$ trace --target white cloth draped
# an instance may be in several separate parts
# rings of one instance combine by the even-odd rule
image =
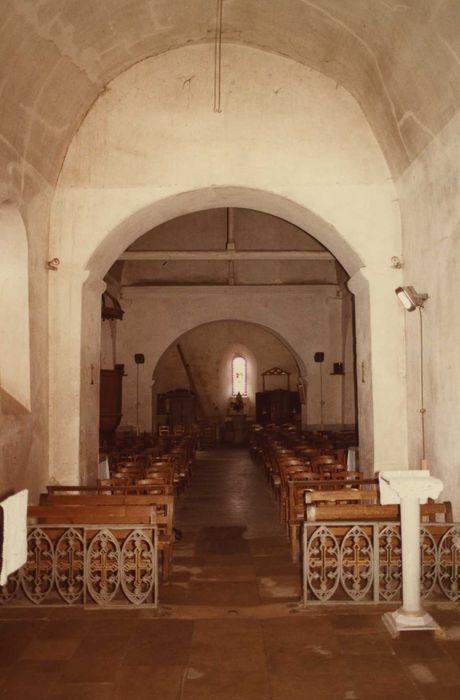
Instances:
[[[25,489],[9,497],[0,503],[0,506],[3,510],[3,534],[2,561],[0,577],[0,585],[6,585],[8,576],[19,569],[26,563],[27,557],[27,518],[28,490]]]
[[[110,478],[109,463],[108,457],[105,458],[105,459],[99,462],[98,467],[98,478],[101,479],[106,479]]]
[[[358,467],[358,458],[359,448],[354,446],[348,449],[347,460],[347,470],[352,471],[357,471]]]

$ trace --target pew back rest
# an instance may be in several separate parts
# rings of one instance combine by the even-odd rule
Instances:
[[[163,495],[159,494],[125,495],[79,494],[66,494],[62,493],[54,494],[48,494],[40,495],[40,505],[57,508],[70,507],[91,508],[103,508],[107,514],[107,508],[140,508],[153,510],[156,524],[167,537],[172,537],[174,517],[174,498],[171,494]],[[131,510],[130,515],[134,512]]]
[[[157,524],[156,506],[104,505],[62,505],[48,504],[50,505],[28,506],[28,520],[37,520],[44,523],[71,524]]]
[[[367,502],[372,501],[377,504],[379,497],[378,489],[367,489],[349,488],[347,489],[324,490],[310,491],[305,493],[305,504],[316,503],[326,503],[333,504],[346,503]]]
[[[400,512],[399,505],[372,505],[360,503],[356,504],[330,504],[326,505],[306,504],[306,522],[331,521],[378,521],[382,520],[399,521],[400,517]],[[442,503],[432,503],[422,504],[420,507],[421,520],[426,520],[433,521],[439,516],[446,522],[452,522],[452,509],[450,501]]]
[[[293,479],[288,481],[288,519],[291,521],[305,519],[305,511],[306,505],[305,501],[307,493],[319,490],[327,493],[327,489],[336,490],[341,489],[345,489],[349,482],[342,480],[330,481],[313,480],[309,479]],[[378,483],[376,479],[367,479],[359,481],[359,487],[370,488],[376,489]],[[351,491],[356,489],[357,484],[352,482],[347,489]]]

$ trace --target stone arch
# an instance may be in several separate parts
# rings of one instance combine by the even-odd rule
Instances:
[[[153,368],[151,374],[153,382],[152,387],[152,394],[156,393],[155,379],[158,379],[157,375],[158,369],[165,358],[178,343],[185,341],[195,331],[203,331],[218,324],[223,324],[227,321],[234,322],[249,329],[254,327],[263,332],[271,335],[284,349],[291,358],[292,364],[296,369],[299,377],[306,377],[306,371],[305,364],[299,353],[288,340],[277,331],[265,324],[229,316],[210,321],[206,321],[197,325],[190,323],[190,328],[174,338],[172,342],[167,345],[163,342],[154,359],[150,358],[149,368]],[[261,390],[258,386],[257,367],[257,358],[247,338],[243,340],[234,340],[223,349],[223,355],[219,361],[219,379],[217,384],[221,385],[226,380],[222,377],[224,363],[229,371],[229,363],[236,349],[244,355],[249,362],[251,411],[254,412],[255,391]],[[225,397],[230,397],[230,374],[228,371],[228,390]],[[223,400],[217,402],[222,413]],[[152,419],[154,412],[152,407]]]
[[[303,359],[300,339],[307,341],[309,335],[299,331],[297,323],[286,323],[286,315],[282,313],[283,301],[286,292],[296,301],[300,298],[309,301],[304,292],[300,292],[293,288],[288,292],[284,290],[274,290],[268,291],[260,288],[249,305],[246,299],[243,304],[237,289],[203,288],[191,290],[198,294],[192,310],[189,304],[189,295],[188,288],[168,288],[165,292],[169,308],[162,318],[156,315],[155,288],[132,288],[126,291],[123,302],[127,311],[120,332],[121,353],[118,359],[124,364],[128,373],[133,370],[133,358],[135,352],[142,352],[146,355],[145,377],[152,376],[155,365],[166,349],[180,337],[197,327],[214,322],[233,320],[265,328],[285,346],[294,358],[304,382],[307,382],[307,369]],[[125,385],[124,396],[124,414],[131,425],[134,386],[128,379]],[[141,415],[141,422],[146,430],[151,424],[150,408],[148,387],[144,387],[140,400],[144,411]],[[154,322],[156,331],[154,348],[151,344],[151,327]],[[174,327],[169,322],[169,313],[174,317]],[[211,306],[206,303],[208,299],[213,299]],[[273,303],[269,305],[270,297],[273,297]],[[276,307],[280,313],[273,313]],[[311,292],[312,302],[315,294]],[[132,338],[137,338],[134,345]]]
[[[399,274],[376,266],[364,266],[362,258],[336,228],[297,202],[274,193],[261,190],[231,187],[181,193],[142,208],[132,216],[120,223],[86,261],[86,269],[71,270],[70,279],[71,295],[83,295],[77,323],[81,352],[75,358],[76,377],[80,377],[80,396],[79,429],[75,436],[75,451],[79,454],[82,478],[89,478],[94,471],[98,437],[98,381],[93,381],[95,368],[97,373],[99,365],[100,321],[98,306],[101,293],[105,287],[100,277],[113,262],[121,247],[136,239],[138,233],[171,218],[175,200],[179,207],[176,215],[211,207],[232,206],[245,206],[278,216],[300,227],[308,222],[308,232],[324,244],[336,255],[342,253],[339,259],[352,278],[349,286],[357,301],[357,364],[365,368],[366,380],[358,385],[358,400],[363,466],[370,471],[378,455],[389,467],[404,466],[407,460],[407,436],[405,426],[397,418],[405,409],[405,388],[400,379],[404,371],[403,320],[392,302]],[[58,416],[64,405],[68,411],[68,399],[63,397],[62,403],[54,401],[53,408]],[[389,383],[396,408],[392,413],[388,412]],[[67,478],[75,478],[75,459],[68,466]],[[376,449],[375,436],[380,427],[384,437]],[[401,434],[399,439],[389,441],[389,434],[394,435],[396,431]],[[62,474],[64,460],[62,456],[57,463]],[[375,404],[379,404],[378,420],[374,416]],[[68,434],[62,452],[68,453]],[[53,276],[51,283],[62,281]]]
[[[304,362],[295,348],[290,342],[275,329],[264,324],[251,321],[237,317],[232,317],[223,317],[197,324],[191,323],[189,328],[178,335],[168,344],[163,343],[163,347],[153,368],[152,378],[158,363],[167,351],[175,344],[186,334],[201,327],[214,323],[219,323],[222,321],[236,321],[242,323],[259,327],[267,331],[275,337],[286,349],[290,353],[294,359],[300,375],[306,375],[306,367]]]
[[[227,187],[209,187],[181,192],[149,203],[119,222],[97,247],[83,264],[92,277],[102,278],[123,251],[147,231],[174,218],[206,209],[229,207],[248,208],[283,219],[299,228],[315,238],[335,256],[351,277],[365,264],[363,257],[335,227],[318,214],[293,199],[268,190],[233,186]]]

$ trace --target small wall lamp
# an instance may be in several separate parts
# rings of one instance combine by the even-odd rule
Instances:
[[[53,271],[57,271],[60,264],[60,259],[56,257],[46,262],[46,268],[49,270]]]
[[[403,286],[397,288],[395,292],[405,309],[410,312],[414,311],[418,307],[423,307],[425,301],[429,298],[427,293],[417,293],[413,286]]]

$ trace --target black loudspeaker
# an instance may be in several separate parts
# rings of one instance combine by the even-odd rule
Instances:
[[[333,363],[333,371],[332,373],[336,375],[343,375],[344,373],[344,367],[343,363],[339,362],[335,363]]]
[[[121,373],[124,373],[124,364],[115,364],[114,367],[115,370]]]
[[[145,362],[145,358],[143,354],[139,353],[134,355],[134,359],[136,364],[142,364]]]
[[[324,356],[325,358],[324,352],[316,352],[314,355],[314,360],[316,363],[320,363],[324,362]]]

